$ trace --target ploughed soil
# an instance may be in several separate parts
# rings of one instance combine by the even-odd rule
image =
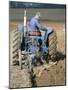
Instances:
[[[54,65],[47,69],[44,69],[39,77],[35,77],[35,82],[33,84],[35,84],[37,86],[48,86],[61,85],[65,85],[65,77],[66,79],[65,74],[66,73],[65,66],[66,59],[65,56],[65,26],[64,24],[66,23],[62,22],[47,21],[44,21],[43,24],[47,27],[51,27],[56,31],[57,37],[57,64]],[[19,65],[15,65],[15,66],[10,63],[10,88],[15,88],[28,87],[32,87],[32,83],[31,84],[30,78],[31,78],[29,73],[28,70],[24,69],[21,70]],[[10,24],[10,28],[16,28],[17,24],[17,22],[11,22]]]

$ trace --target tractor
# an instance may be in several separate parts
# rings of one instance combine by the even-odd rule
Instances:
[[[41,30],[41,36],[36,35],[34,36],[35,35],[30,35],[26,34],[26,36],[22,38],[21,49],[20,47],[19,55],[20,65],[22,69],[22,65],[21,60],[22,62],[21,58],[22,60],[21,53],[23,57],[23,58],[27,58],[27,62],[29,63],[30,67],[30,69],[32,64],[36,65],[38,61],[40,64],[41,64],[46,61],[46,63],[49,63],[49,60],[50,58],[53,62],[56,57],[56,47],[57,49],[56,44],[56,35],[55,31],[51,28],[45,28]]]
[[[22,69],[26,66],[28,66],[30,73],[33,68],[33,66],[37,66],[37,63],[40,63],[40,65],[44,64],[44,62],[49,63],[51,59],[53,61],[57,60],[56,59],[56,56],[57,42],[56,32],[51,28],[50,27],[44,28],[43,28],[40,30],[41,34],[42,35],[31,35],[27,33],[29,33],[28,31],[28,27],[24,26],[24,27],[19,23],[18,22],[18,26],[17,30],[13,31],[13,34],[12,38],[13,36],[12,45],[13,43],[12,50],[12,59],[14,60],[18,60],[19,62],[20,68]]]

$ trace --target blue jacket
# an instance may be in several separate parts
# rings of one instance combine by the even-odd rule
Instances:
[[[37,31],[41,28],[41,24],[39,20],[38,20],[34,17],[33,17],[30,22],[28,31]]]

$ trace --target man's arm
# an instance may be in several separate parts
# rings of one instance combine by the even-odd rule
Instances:
[[[41,23],[37,20],[36,21],[36,26],[38,30],[39,28],[39,31],[42,27]]]

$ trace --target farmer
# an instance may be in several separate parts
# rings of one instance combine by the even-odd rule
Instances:
[[[30,20],[28,31],[28,34],[32,36],[42,36],[41,32],[43,31],[44,35],[43,33],[44,36],[43,37],[46,44],[46,33],[44,32],[48,32],[47,31],[40,21],[42,17],[41,16],[40,12],[37,12],[35,16]],[[39,42],[40,46],[42,43],[42,41],[40,39]]]
[[[40,12],[37,12],[35,16],[30,20],[29,28],[28,33],[29,31],[29,35],[39,35],[40,36],[41,35],[40,30],[42,27],[40,20],[41,18]]]

